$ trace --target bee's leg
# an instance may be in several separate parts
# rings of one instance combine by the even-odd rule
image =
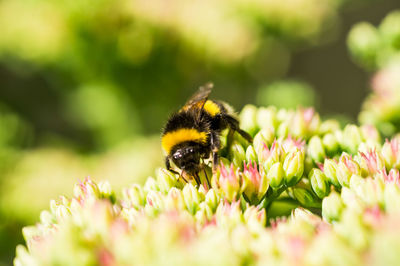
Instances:
[[[215,133],[211,133],[210,138],[210,140],[212,155],[213,158],[212,169],[214,173],[218,164],[218,152],[220,148],[220,140],[217,134]]]
[[[230,148],[232,144],[234,136],[234,132],[236,132],[230,128],[229,128],[228,132],[226,145],[227,153],[229,153]]]
[[[236,131],[251,144],[253,143],[253,139],[252,136],[251,136],[245,131],[239,128]]]
[[[193,176],[198,186],[201,184],[201,181],[199,176],[198,173],[194,173]]]
[[[172,169],[170,163],[169,157],[167,157],[169,156],[165,157],[165,163],[166,169],[172,172],[175,172],[178,173]]]
[[[179,178],[181,178],[187,183],[189,182],[184,178],[182,174],[183,173],[183,169],[180,174],[179,172]]]
[[[203,170],[207,184],[209,189],[211,188],[211,185],[206,172],[205,167],[203,167]]]
[[[181,176],[181,173],[178,172],[172,169],[170,163],[169,157],[167,157],[169,156],[165,157],[165,161],[166,169],[171,172],[175,174],[177,174]]]
[[[227,115],[224,117],[230,129],[237,132],[245,139],[250,143],[254,142],[253,141],[253,138],[245,131],[241,129],[240,130],[239,123],[233,116]]]

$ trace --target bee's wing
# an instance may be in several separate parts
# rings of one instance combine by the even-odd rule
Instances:
[[[186,111],[192,109],[196,109],[201,110],[203,107],[208,98],[209,94],[210,94],[213,87],[213,83],[208,83],[203,86],[201,86],[197,92],[188,100],[182,109]]]

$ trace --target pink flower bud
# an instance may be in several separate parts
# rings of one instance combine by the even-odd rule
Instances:
[[[260,201],[265,194],[269,186],[268,181],[264,172],[260,173],[257,169],[256,162],[252,163],[244,164],[243,179],[242,190],[249,199],[256,204]]]
[[[226,169],[224,165],[221,162],[221,164],[218,168],[217,174],[216,176],[217,186],[223,193],[227,199],[231,202],[237,199],[239,195],[240,191],[239,175],[239,171],[238,167],[235,171],[233,163],[230,167],[231,168],[227,169]]]

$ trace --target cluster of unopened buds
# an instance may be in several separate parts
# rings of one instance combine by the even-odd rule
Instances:
[[[205,171],[200,172],[201,184],[197,185],[193,179],[186,182],[180,176],[162,168],[156,171],[155,178],[149,177],[143,186],[134,184],[119,193],[113,191],[109,183],[103,182],[97,184],[89,178],[76,185],[72,199],[64,197],[51,202],[49,211],[42,211],[40,223],[23,229],[26,246],[18,246],[14,265],[250,265],[329,265],[333,264],[348,265],[395,265],[400,259],[397,250],[400,243],[400,177],[398,169],[400,165],[400,138],[383,141],[375,127],[348,125],[342,129],[335,120],[322,121],[312,109],[284,110],[246,106],[240,114],[243,128],[253,135],[254,140],[251,146],[237,135],[229,150],[222,151],[219,165],[213,174],[208,164],[204,163]],[[281,210],[289,207],[289,216]]]
[[[358,64],[370,71],[375,71],[370,85],[372,89],[372,93],[367,98],[363,104],[359,119],[363,123],[374,124],[385,136],[390,136],[400,131],[399,119],[400,115],[400,47],[399,43],[400,37],[400,9],[389,13],[381,22],[377,27],[367,22],[362,22],[355,25],[351,31],[348,38],[348,43],[350,51],[353,57]]]

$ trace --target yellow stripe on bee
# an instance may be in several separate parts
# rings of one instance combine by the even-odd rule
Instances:
[[[214,116],[221,112],[220,107],[214,102],[210,100],[207,100],[205,104],[204,105],[204,110],[212,116]]]
[[[205,143],[207,142],[207,136],[206,132],[200,132],[195,129],[183,128],[175,131],[169,132],[165,134],[162,138],[162,146],[165,152],[168,154],[175,145],[188,141],[192,141],[196,142]]]

